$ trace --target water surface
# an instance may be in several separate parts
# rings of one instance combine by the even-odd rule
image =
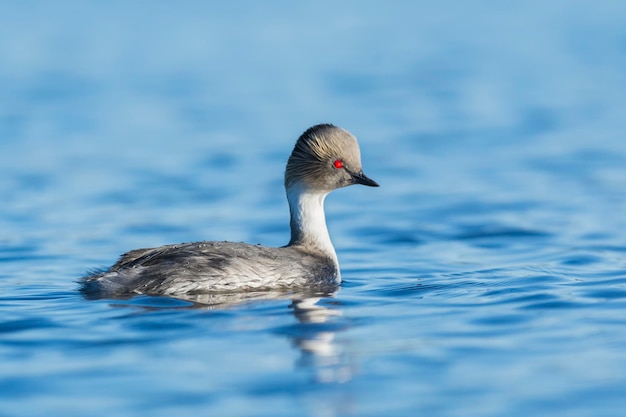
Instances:
[[[626,54],[626,7],[620,2],[528,2],[503,8],[491,2],[392,3],[361,2],[293,4],[278,1],[221,6],[189,1],[177,5],[112,3],[34,2],[0,5],[0,416],[83,415],[358,416],[526,416],[530,415],[621,416],[626,405],[626,140]],[[188,300],[140,296],[126,300],[84,300],[75,281],[90,269],[109,266],[124,250],[205,239],[283,245],[288,239],[288,213],[282,185],[283,166],[297,136],[308,126],[329,121],[351,130],[360,140],[365,170],[382,188],[350,187],[327,198],[327,218],[345,281],[339,292],[296,303],[289,294],[267,300],[216,299]]]

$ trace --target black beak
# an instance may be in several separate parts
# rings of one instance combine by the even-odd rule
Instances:
[[[350,172],[350,176],[351,175],[354,182],[354,184],[360,184],[368,186],[377,187],[379,187],[379,184],[365,175],[363,172],[358,173],[354,173]]]

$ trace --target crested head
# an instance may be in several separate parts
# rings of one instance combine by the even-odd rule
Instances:
[[[285,187],[288,188],[297,185],[305,189],[323,192],[329,192],[335,189],[354,184],[361,184],[371,186],[378,186],[378,184],[364,175],[362,169],[359,145],[355,137],[347,131],[331,124],[322,124],[311,127],[300,136],[288,161],[285,174]]]

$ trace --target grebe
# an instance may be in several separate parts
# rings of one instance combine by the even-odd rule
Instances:
[[[324,210],[324,201],[327,194],[335,189],[355,184],[377,187],[377,183],[365,175],[362,170],[359,146],[355,137],[347,131],[330,124],[321,124],[309,128],[299,137],[287,163],[284,182],[290,211],[291,239],[286,246],[277,248],[241,243],[208,241],[170,245],[147,249],[137,249],[123,254],[117,262],[107,270],[84,277],[81,281],[83,292],[103,297],[139,294],[171,296],[221,292],[300,288],[326,288],[338,285],[341,281],[338,260],[327,229]]]

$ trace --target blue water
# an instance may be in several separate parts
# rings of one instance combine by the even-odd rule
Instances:
[[[229,6],[203,2],[3,2],[0,9],[0,416],[160,416],[183,415],[240,416],[624,416],[626,394],[626,2],[594,1],[500,2],[236,2]],[[339,291],[308,306],[286,299],[221,300],[206,307],[175,299],[141,296],[128,300],[84,300],[75,281],[90,269],[109,266],[124,250],[205,239],[283,245],[288,238],[287,207],[282,186],[282,168],[297,136],[309,125],[331,121],[351,131],[360,139],[365,172],[380,183],[382,188],[353,187],[335,192],[327,200],[327,218],[346,281]]]

